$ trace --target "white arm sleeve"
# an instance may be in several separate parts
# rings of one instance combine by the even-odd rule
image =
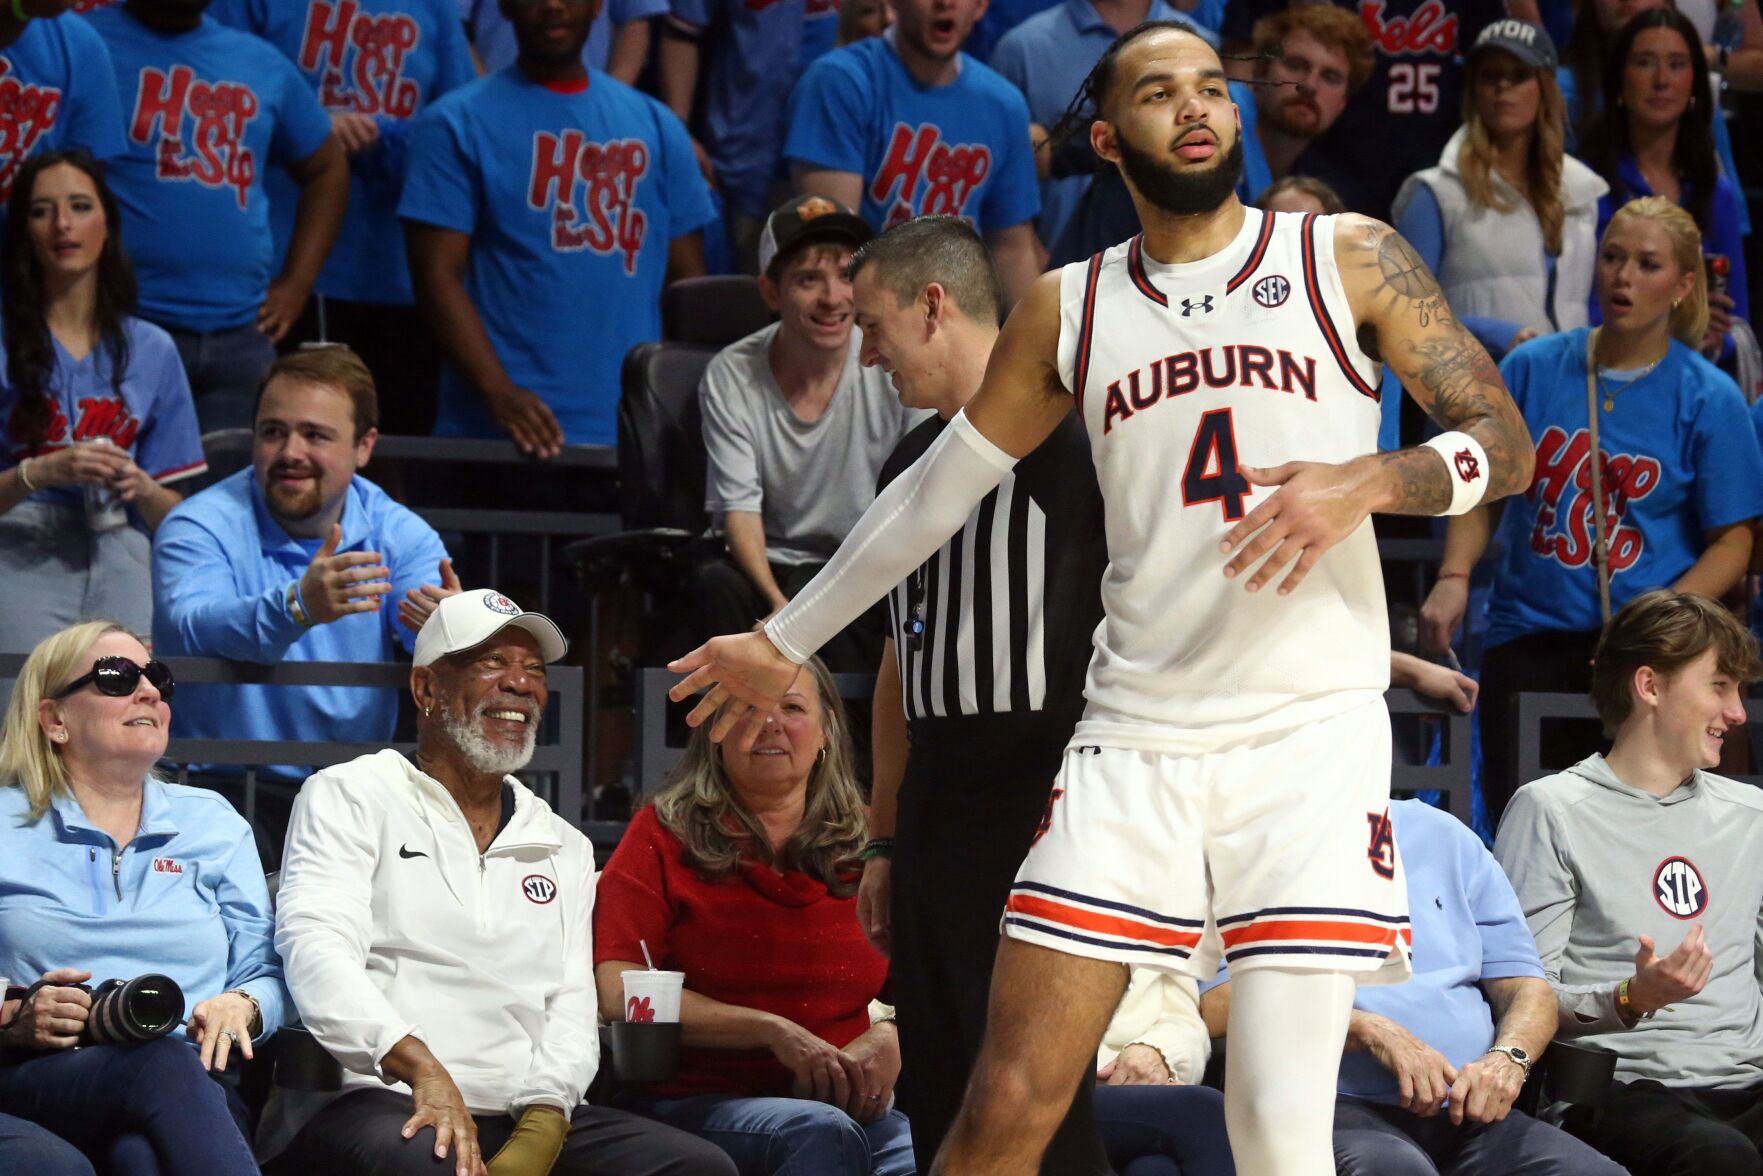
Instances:
[[[845,539],[829,563],[764,628],[769,639],[790,661],[800,664],[894,586],[923,564],[950,536],[958,532],[974,509],[1014,466],[1017,460],[985,438],[962,412],[958,412],[924,455],[883,490]]]

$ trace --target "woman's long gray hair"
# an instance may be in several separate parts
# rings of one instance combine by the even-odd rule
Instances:
[[[685,756],[653,803],[659,821],[682,842],[688,861],[704,879],[715,881],[734,873],[743,858],[783,871],[798,869],[826,884],[830,892],[842,898],[856,892],[858,855],[868,832],[864,802],[854,776],[845,708],[827,667],[816,657],[806,664],[817,688],[826,740],[825,754],[810,771],[803,817],[798,829],[774,855],[758,821],[739,802],[730,785],[719,748],[708,737],[709,723],[693,731]]]

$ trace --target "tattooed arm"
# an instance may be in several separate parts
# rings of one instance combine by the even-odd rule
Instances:
[[[1367,217],[1348,215],[1336,221],[1335,256],[1356,322],[1362,349],[1389,365],[1409,392],[1441,429],[1466,433],[1480,443],[1488,458],[1488,487],[1483,503],[1520,491],[1529,485],[1534,456],[1527,429],[1491,357],[1452,313],[1433,274],[1410,244],[1390,226]],[[1377,456],[1387,482],[1372,509],[1383,514],[1440,514],[1452,500],[1451,478],[1436,450],[1411,448]]]
[[[1481,445],[1488,459],[1486,502],[1524,489],[1530,483],[1534,455],[1525,424],[1490,357],[1451,313],[1435,279],[1417,253],[1389,225],[1350,214],[1336,220],[1335,254],[1363,350],[1387,363],[1440,428],[1467,433]],[[1220,547],[1230,558],[1223,571],[1228,578],[1246,575],[1245,589],[1256,592],[1288,566],[1292,567],[1277,589],[1283,596],[1296,588],[1325,552],[1359,527],[1370,513],[1437,515],[1452,502],[1452,479],[1439,453],[1429,447],[1364,456],[1339,465],[1293,461],[1270,469],[1238,468],[1252,485],[1279,487],[1226,534]]]

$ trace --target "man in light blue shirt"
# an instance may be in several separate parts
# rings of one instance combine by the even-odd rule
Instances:
[[[1408,891],[1413,937],[1412,978],[1398,985],[1357,989],[1339,1079],[1334,1135],[1337,1171],[1345,1176],[1491,1176],[1519,1171],[1556,1176],[1622,1176],[1623,1170],[1569,1135],[1510,1107],[1533,1063],[1556,1033],[1556,1005],[1517,897],[1493,856],[1471,830],[1449,814],[1417,800],[1394,801],[1385,814],[1369,814],[1369,856],[1391,862],[1398,848]]]
[[[371,374],[351,351],[331,348],[294,352],[271,367],[256,412],[253,465],[184,502],[165,519],[154,538],[154,651],[161,656],[204,656],[267,664],[289,661],[384,662],[413,648],[416,631],[438,600],[458,589],[446,551],[434,529],[359,474],[377,441],[377,401]],[[385,742],[392,736],[396,718],[396,691],[353,687],[287,687],[189,684],[182,688],[172,730],[180,738]],[[277,776],[302,780],[310,768],[271,768]]]

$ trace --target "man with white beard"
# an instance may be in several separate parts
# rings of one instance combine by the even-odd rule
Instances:
[[[568,649],[556,624],[490,589],[442,598],[417,635],[409,689],[418,709],[415,756],[387,749],[317,773],[305,782],[293,807],[279,892],[276,945],[305,1025],[345,1071],[339,1093],[272,1100],[259,1144],[269,1172],[451,1172],[471,1176],[500,1151],[495,1171],[581,1173],[611,1176],[735,1173],[721,1150],[672,1128],[580,1100],[598,1068],[598,1040],[590,931],[595,881],[593,847],[577,829],[511,775],[529,763],[547,697],[545,669]]]

